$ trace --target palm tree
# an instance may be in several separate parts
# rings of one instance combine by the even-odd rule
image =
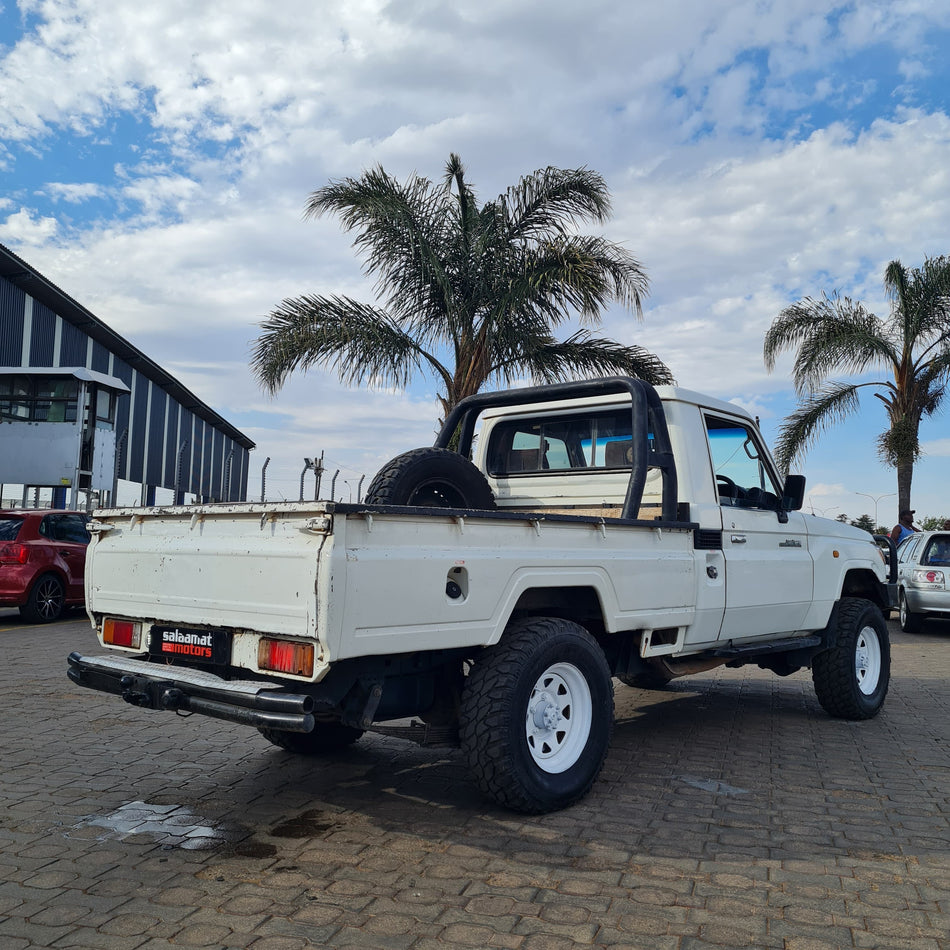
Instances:
[[[885,463],[897,469],[899,511],[911,508],[911,489],[914,465],[920,455],[919,423],[940,409],[950,377],[950,257],[927,258],[922,267],[910,269],[893,260],[884,271],[884,289],[892,311],[885,320],[876,316],[859,303],[835,293],[817,300],[808,297],[783,310],[767,332],[764,345],[765,363],[771,372],[780,352],[797,349],[793,373],[800,404],[781,428],[776,448],[777,461],[785,470],[804,453],[825,427],[858,411],[860,389],[871,388],[887,410],[888,427],[878,439],[879,454]],[[830,373],[839,372],[860,376],[874,369],[884,370],[882,379],[854,383],[829,380]]]
[[[575,221],[605,222],[609,215],[609,195],[603,178],[592,171],[547,168],[526,176],[496,200],[479,207],[458,155],[450,155],[441,187],[415,175],[403,186],[378,166],[357,178],[333,182],[309,195],[307,217],[338,213],[344,230],[356,232],[354,247],[366,257],[365,271],[376,276],[376,291],[384,300],[383,308],[339,296],[306,295],[283,300],[261,325],[264,331],[254,345],[251,364],[263,387],[274,394],[294,370],[320,365],[334,367],[343,383],[406,386],[415,373],[426,370],[438,379],[443,414],[492,379],[508,384],[524,373],[543,383],[618,372],[658,383],[673,381],[668,368],[655,356],[637,346],[625,346],[582,329],[558,341],[551,331],[577,313],[585,325],[597,325],[601,308],[613,299],[633,309],[640,318],[648,282],[639,263],[616,243],[574,233]]]

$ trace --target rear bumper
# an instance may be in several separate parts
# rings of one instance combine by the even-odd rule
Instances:
[[[34,565],[2,564],[0,568],[0,606],[23,606],[27,601],[29,590],[36,574]]]
[[[85,656],[73,651],[69,656],[67,675],[77,685],[121,696],[127,703],[149,709],[192,712],[223,720],[256,727],[303,733],[312,731],[315,723],[313,714],[314,700],[308,695],[287,693],[265,682],[226,680],[210,672],[180,667],[163,666],[129,657],[107,656]]]
[[[945,615],[950,614],[950,591],[945,590],[919,589],[908,586],[904,588],[904,593],[908,607],[914,613],[931,613],[937,615]]]

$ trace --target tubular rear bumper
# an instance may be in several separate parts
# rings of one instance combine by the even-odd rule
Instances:
[[[279,687],[258,681],[229,681],[209,672],[181,667],[162,666],[131,658],[112,656],[85,656],[73,651],[69,656],[67,675],[74,683],[93,689],[119,695],[128,703],[149,709],[192,712],[223,720],[256,727],[303,733],[312,731],[315,723],[313,713],[314,701],[311,696],[278,691]]]

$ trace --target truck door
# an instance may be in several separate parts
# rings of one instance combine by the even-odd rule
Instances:
[[[706,413],[706,426],[722,516],[726,582],[726,607],[720,639],[746,640],[800,629],[813,596],[813,563],[809,550],[803,515],[799,512],[780,512],[781,490],[776,472],[755,431],[741,420],[725,418]]]

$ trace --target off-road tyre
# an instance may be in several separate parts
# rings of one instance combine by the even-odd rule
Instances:
[[[363,734],[363,730],[344,725],[338,722],[318,722],[313,731],[306,733],[299,733],[267,728],[258,728],[261,735],[271,743],[291,753],[303,755],[319,755],[340,751],[358,740]]]
[[[375,476],[367,490],[364,501],[372,504],[486,510],[496,508],[491,487],[483,474],[469,459],[447,449],[428,447],[406,452],[389,461]]]
[[[27,602],[19,608],[20,615],[28,622],[37,624],[54,622],[60,618],[65,608],[65,589],[63,583],[53,574],[46,574],[39,577],[34,583],[29,593]]]
[[[843,598],[839,604],[836,646],[814,656],[812,663],[813,683],[819,703],[833,717],[851,720],[865,720],[875,717],[882,706],[888,690],[890,673],[890,647],[886,623],[877,604],[858,598]]]
[[[481,652],[470,672],[463,691],[460,712],[460,745],[478,789],[502,806],[521,813],[544,813],[567,807],[586,795],[602,769],[613,727],[613,687],[609,669],[601,647],[583,627],[561,618],[534,618],[512,624],[497,645]]]
[[[902,590],[899,595],[899,623],[902,631],[908,633],[916,633],[920,631],[924,620],[924,615],[910,611],[907,605],[905,593]]]

